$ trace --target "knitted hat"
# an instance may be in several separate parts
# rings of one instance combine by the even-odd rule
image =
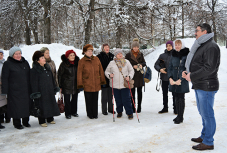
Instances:
[[[83,53],[82,51],[83,56],[84,54],[87,50],[92,50],[93,52],[94,49],[92,45],[91,44],[87,44],[83,47]]]
[[[101,50],[104,51],[104,47],[106,46],[110,46],[106,43],[102,45]]]
[[[123,55],[123,51],[119,48],[116,48],[114,52],[114,55],[117,56],[117,54],[122,53]]]
[[[39,61],[40,56],[41,57],[45,55],[40,51],[35,51],[33,55],[32,59],[35,63],[35,61]]]
[[[137,47],[140,48],[139,41],[139,39],[138,38],[134,38],[133,41],[133,43],[131,45],[131,49],[133,49],[133,47]]]
[[[72,50],[68,50],[67,52],[66,50],[65,57],[68,58],[68,56],[72,53],[74,53],[76,57],[76,53]]]
[[[166,42],[166,48],[168,43],[169,44],[173,47],[173,41],[170,40]]]
[[[22,55],[22,52],[20,48],[15,46],[13,47],[9,50],[9,56],[12,57],[13,57],[13,56],[16,51],[20,51]]]
[[[4,54],[3,50],[0,50],[0,53]]]
[[[42,47],[40,50],[43,54],[46,50],[50,50],[46,47]]]

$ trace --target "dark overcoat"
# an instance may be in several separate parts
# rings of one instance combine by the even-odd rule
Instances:
[[[12,57],[8,57],[7,61],[3,63],[2,74],[2,94],[6,94],[8,99],[7,110],[8,117],[18,119],[18,118],[22,118],[29,117],[30,113],[29,114],[31,101],[29,97],[31,92],[30,85],[30,68],[29,64],[25,59],[23,56],[20,61],[16,60]]]
[[[99,59],[102,65],[104,73],[106,69],[110,62],[111,61],[113,60],[114,56],[113,54],[109,52],[108,55],[103,51],[101,52],[96,56],[99,58]],[[109,80],[105,75],[106,81],[106,85],[102,85],[102,88],[106,88],[111,86],[109,84]]]
[[[62,93],[65,94],[72,94],[79,93],[79,89],[77,89],[77,73],[79,58],[78,56],[75,56],[74,64],[71,64],[67,58],[66,59],[65,54],[64,54],[61,56],[62,62],[59,67],[58,72],[58,83],[60,88],[62,88]]]
[[[134,65],[141,64],[143,67],[147,65],[146,64],[143,54],[144,53],[139,52],[136,58],[135,56],[134,56],[131,50],[130,52],[126,54],[125,59],[129,60],[133,68],[134,68]],[[135,73],[133,78],[134,82],[134,87],[140,87],[144,86],[143,74],[139,71],[138,72],[135,68],[134,71]]]
[[[45,66],[43,68],[39,63],[35,62],[33,62],[33,68],[31,69],[30,76],[32,93],[30,97],[35,100],[38,104],[41,110],[41,117],[46,118],[60,115],[60,112],[56,102],[55,95],[59,90],[60,89],[56,86],[54,77],[53,76],[50,66],[47,64],[43,65]]]
[[[176,81],[180,79],[181,79],[181,85],[169,85],[169,91],[179,93],[188,93],[189,91],[189,85],[187,80],[183,78],[182,77],[182,72],[186,70],[185,65],[186,59],[189,52],[189,50],[188,48],[184,48],[179,51],[179,52],[174,50],[172,53],[172,56],[170,61],[169,66],[167,70],[168,77],[174,79],[172,80]]]

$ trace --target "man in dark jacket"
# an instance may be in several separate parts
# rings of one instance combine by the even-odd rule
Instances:
[[[112,98],[112,90],[109,85],[109,79],[106,77],[105,76],[106,80],[106,85],[102,85],[101,91],[102,89],[101,96],[102,110],[102,114],[104,115],[108,115],[107,110],[107,102],[108,104],[108,111],[109,113],[113,113],[113,112],[115,113],[113,109]],[[114,57],[114,55],[108,51],[110,50],[110,49],[108,44],[103,44],[102,47],[102,51],[97,56],[99,59],[102,65],[104,73],[107,67],[111,60],[112,61]]]
[[[160,74],[160,78],[162,81],[162,88],[163,100],[163,104],[164,106],[162,110],[157,113],[163,114],[161,113],[167,113],[168,111],[168,97],[169,79],[167,73],[167,68],[169,67],[169,63],[171,58],[171,54],[173,50],[173,42],[171,41],[167,41],[166,45],[166,49],[165,52],[160,55],[155,64],[154,67]],[[174,113],[177,114],[177,112],[175,108],[175,100],[174,95],[172,92],[173,98],[173,105]]]
[[[203,128],[200,137],[191,139],[192,141],[201,143],[192,147],[193,149],[198,150],[214,150],[213,138],[216,128],[216,124],[215,120],[213,107],[214,103],[214,97],[217,92],[219,88],[219,83],[217,73],[219,68],[220,62],[220,50],[218,46],[213,39],[214,34],[211,31],[211,25],[204,23],[197,26],[195,33],[196,39],[187,58],[185,66],[187,71],[182,72],[182,76],[187,80],[192,82],[193,86],[192,88],[195,89],[196,98],[198,110],[202,118],[202,122]]]

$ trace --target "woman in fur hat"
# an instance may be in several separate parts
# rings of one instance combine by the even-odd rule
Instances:
[[[44,54],[44,59],[45,57],[46,61],[50,67],[56,84],[57,86],[57,78],[56,67],[54,62],[51,58],[50,56],[50,52],[48,48],[47,47],[43,47],[39,50]]]
[[[124,106],[127,116],[128,114],[128,119],[133,119],[133,113],[130,96],[130,91],[129,89],[124,87],[124,77],[128,82],[134,75],[134,71],[130,62],[123,57],[123,53],[121,49],[117,48],[114,52],[114,54],[116,58],[110,62],[105,72],[106,77],[109,79],[110,79],[110,85],[113,89],[114,87],[114,95],[116,102],[117,108],[117,118],[121,118],[122,117],[123,107]],[[112,81],[113,78],[113,82]]]
[[[66,119],[71,119],[71,116],[78,117],[80,116],[77,113],[77,109],[78,95],[79,91],[77,88],[77,74],[79,58],[73,50],[67,50],[66,53],[61,56],[62,62],[59,67],[58,72],[58,79],[59,87],[61,88],[61,92],[62,92],[64,96],[65,110],[65,115]]]
[[[83,88],[84,90],[85,99],[86,105],[87,116],[91,119],[97,119],[98,117],[98,94],[100,89],[101,91],[101,85],[107,84],[106,83],[106,82],[102,66],[100,61],[98,57],[94,56],[93,55],[93,46],[90,44],[88,44],[83,47],[83,52],[81,53],[85,56],[79,61],[78,65],[77,80],[77,85],[78,89]]]
[[[143,67],[147,65],[146,64],[143,54],[143,53],[140,52],[139,47],[140,47],[138,38],[134,38],[136,39],[133,39],[133,42],[131,46],[131,51],[127,54],[126,54],[125,58],[130,61],[130,62],[134,69],[135,73],[134,78],[133,76],[134,84],[134,88],[131,89],[133,96],[134,99],[135,97],[135,89],[137,89],[137,99],[138,103],[137,112],[139,113],[141,112],[142,94],[142,87],[144,86],[143,73]],[[135,108],[132,100],[132,106],[134,114],[135,112]]]
[[[36,51],[33,55],[32,59],[33,61],[33,67],[31,70],[30,74],[30,78],[32,94],[30,95],[31,99],[33,99],[36,105],[38,105],[41,111],[41,115],[38,119],[39,123],[42,127],[47,127],[47,125],[46,121],[51,124],[55,124],[54,117],[52,116],[59,116],[60,114],[59,109],[56,102],[55,95],[60,89],[56,86],[50,66],[47,64],[43,54],[41,51]]]
[[[30,127],[29,120],[30,112],[30,103],[31,101],[29,95],[30,97],[30,67],[28,63],[22,55],[22,51],[19,47],[13,46],[9,51],[9,55],[8,60],[4,62],[2,70],[2,75],[1,79],[2,83],[2,95],[7,95],[7,111],[8,117],[13,118],[13,123],[14,127],[18,129],[22,129],[24,128],[21,123],[21,119],[22,117],[22,122],[25,127]]]
[[[175,97],[175,105],[177,109],[177,113],[178,113],[177,117],[174,119],[173,120],[175,124],[179,124],[183,122],[183,117],[185,106],[185,93],[188,93],[189,91],[189,86],[188,81],[183,78],[182,77],[182,72],[186,70],[185,65],[186,59],[189,52],[189,49],[185,47],[182,41],[180,40],[176,40],[174,43],[175,50],[172,51],[172,55],[171,59],[169,63],[169,66],[167,70],[168,72],[168,76],[170,84],[169,87],[169,91],[172,92]]]

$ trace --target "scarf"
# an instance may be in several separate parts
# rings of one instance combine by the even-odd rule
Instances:
[[[139,49],[136,53],[133,49],[132,52],[136,59],[137,55],[138,57],[139,51]]]
[[[204,43],[211,39],[212,37],[213,39],[214,33],[207,33],[209,34],[205,34],[201,36],[196,40],[195,41],[193,45],[192,46],[191,50],[188,55],[187,58],[185,65],[186,69],[186,71],[189,73],[190,72],[189,69],[191,62],[191,61],[194,56],[194,55],[199,47]]]
[[[126,64],[126,60],[124,58],[120,59],[114,58],[114,60],[119,70],[122,71],[122,69]]]

